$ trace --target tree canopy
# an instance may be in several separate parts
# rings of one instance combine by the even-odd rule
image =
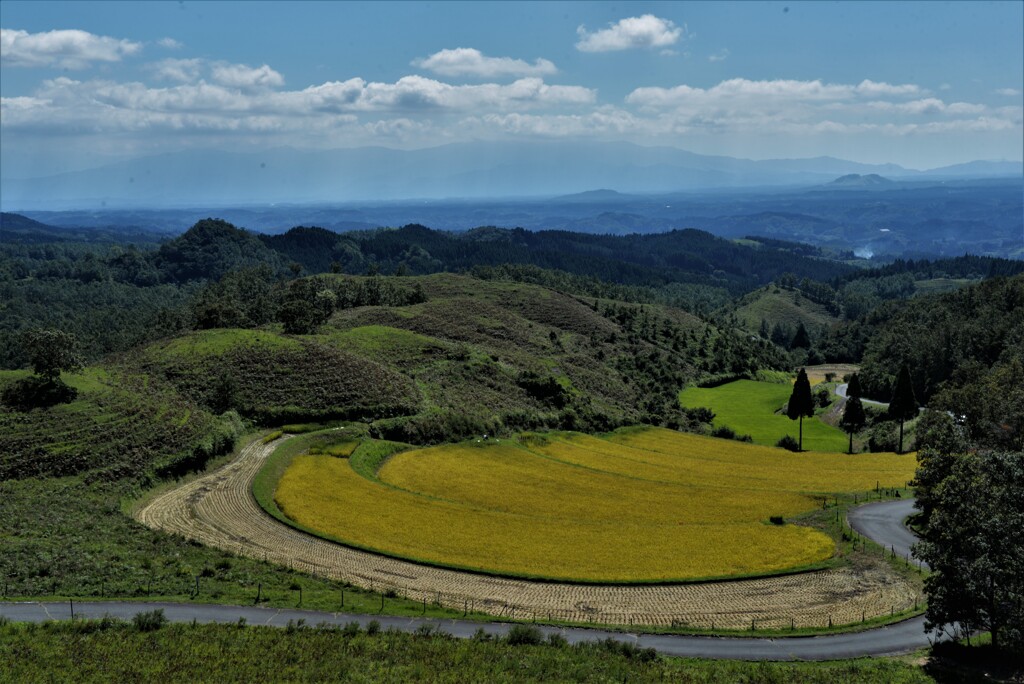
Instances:
[[[1024,452],[982,451],[957,455],[925,453],[918,475],[919,498],[925,492],[930,514],[914,553],[931,567],[932,573],[924,580],[928,601],[926,624],[928,629],[941,629],[958,623],[965,632],[980,629],[991,631],[993,647],[1019,653],[1024,647],[1024,489]]]

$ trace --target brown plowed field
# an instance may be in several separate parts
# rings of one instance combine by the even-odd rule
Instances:
[[[437,601],[452,608],[481,610],[498,615],[615,624],[676,625],[746,629],[755,621],[758,628],[842,624],[910,608],[916,601],[915,589],[881,560],[864,561],[861,567],[849,567],[780,577],[685,585],[613,586],[550,583],[501,578],[425,566],[349,548],[307,534],[283,524],[262,510],[251,493],[254,477],[267,457],[281,442],[263,444],[258,439],[244,448],[236,460],[212,473],[160,495],[138,510],[135,517],[147,526],[183,536],[217,548],[380,591],[390,589],[410,598]]]

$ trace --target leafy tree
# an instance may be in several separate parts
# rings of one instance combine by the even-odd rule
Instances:
[[[51,329],[34,329],[26,332],[24,338],[24,344],[29,353],[32,366],[35,373],[49,383],[56,383],[62,371],[73,372],[80,370],[83,364],[78,351],[78,344],[75,336],[64,331]]]
[[[787,416],[792,420],[799,420],[799,432],[798,449],[802,452],[802,421],[804,417],[812,417],[814,413],[814,401],[805,369],[801,368],[796,379],[792,393],[787,406]]]
[[[931,513],[914,553],[931,567],[932,573],[925,580],[925,590],[928,595],[927,629],[937,629],[957,623],[965,630],[986,629],[991,633],[993,647],[1019,653],[1024,649],[1024,535],[1019,532],[1024,529],[1024,452],[983,452],[947,457],[942,469],[949,473],[931,490]],[[918,480],[924,479],[919,471]]]
[[[904,422],[917,416],[919,407],[914,392],[909,367],[905,364],[901,367],[894,386],[892,398],[889,404],[888,414],[890,418],[899,421],[899,442],[898,453],[903,453],[904,435]]]
[[[60,380],[61,371],[73,372],[81,369],[83,364],[77,348],[77,340],[74,335],[60,330],[44,329],[30,329],[23,334],[22,343],[31,362],[35,376],[16,381],[5,388],[0,399],[6,405],[26,411],[36,407],[44,407],[73,401],[77,395],[77,391]]]
[[[867,421],[866,415],[861,401],[859,397],[848,398],[845,406],[843,415],[840,421],[840,426],[849,436],[849,453],[853,454],[852,447],[852,443],[853,435],[863,429]]]

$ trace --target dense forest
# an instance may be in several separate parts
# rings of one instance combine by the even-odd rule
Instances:
[[[260,280],[263,305],[253,321],[277,320],[290,280],[315,273],[420,275],[441,272],[469,272],[478,277],[540,284],[576,295],[673,306],[707,317],[721,325],[737,325],[728,313],[735,298],[769,284],[798,293],[843,320],[856,320],[886,301],[914,296],[922,279],[971,279],[1022,272],[1024,262],[976,257],[931,261],[898,261],[879,269],[863,269],[818,248],[766,238],[729,241],[693,229],[653,235],[607,236],[481,228],[457,235],[416,226],[339,234],[318,228],[299,228],[274,236],[251,233],[219,220],[202,220],[179,237],[157,244],[152,234],[64,230],[7,214],[0,246],[0,292],[4,316],[0,324],[0,367],[15,368],[25,364],[16,336],[32,325],[62,329],[77,334],[86,358],[94,360],[182,330],[239,322],[216,312],[218,297]],[[856,360],[864,353],[860,330],[840,332],[810,327],[815,359]],[[798,330],[784,321],[766,321],[768,332],[751,325],[750,330],[787,347]]]

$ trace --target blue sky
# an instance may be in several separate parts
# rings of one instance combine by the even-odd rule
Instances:
[[[0,160],[4,177],[23,177],[87,167],[111,160],[191,148],[236,150],[263,147],[424,147],[471,140],[621,140],[751,158],[835,156],[862,162],[893,162],[919,169],[978,159],[1020,160],[1024,151],[1024,2],[987,2],[497,3],[400,3],[24,2],[5,0],[0,7],[2,74],[0,81]]]

